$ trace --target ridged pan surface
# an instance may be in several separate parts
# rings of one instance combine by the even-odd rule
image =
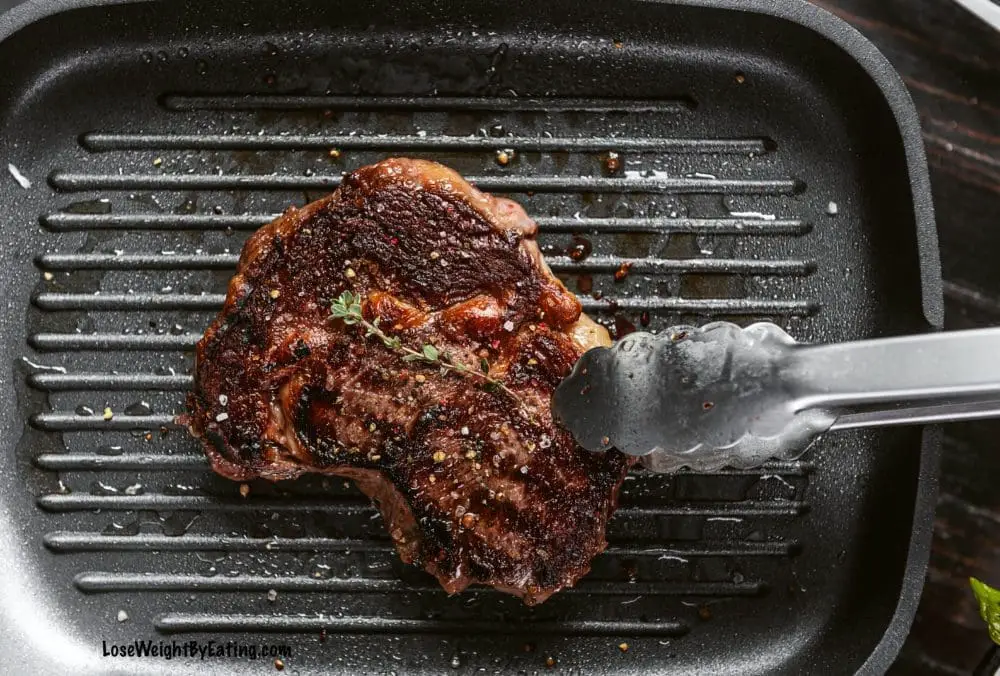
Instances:
[[[426,157],[451,165],[485,190],[514,197],[537,219],[551,267],[614,332],[709,321],[774,319],[799,340],[836,341],[932,330],[940,318],[937,255],[922,155],[909,102],[884,60],[852,30],[804,3],[569,3],[281,3],[33,5],[3,19],[0,120],[2,223],[0,282],[4,297],[0,511],[0,646],[33,673],[164,673],[185,667],[213,674],[275,671],[274,658],[118,658],[102,655],[108,647],[138,640],[286,645],[286,673],[842,673],[886,668],[907,629],[924,571],[938,449],[931,430],[903,429],[830,434],[799,460],[750,471],[630,476],[608,535],[611,545],[579,584],[535,608],[486,588],[448,598],[424,572],[400,564],[377,513],[348,482],[322,477],[241,486],[212,475],[197,445],[173,423],[191,381],[192,347],[219,307],[243,241],[276,213],[327,194],[346,171],[388,156]]]

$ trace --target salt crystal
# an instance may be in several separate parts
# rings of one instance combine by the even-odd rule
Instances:
[[[20,171],[14,164],[10,163],[8,165],[8,171],[19,185],[24,189],[30,189],[32,186],[32,182],[23,174]]]
[[[221,422],[226,420],[229,418],[229,414],[226,412],[220,412],[215,418],[217,422]]]

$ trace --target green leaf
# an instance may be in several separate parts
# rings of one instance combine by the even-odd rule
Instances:
[[[336,317],[344,317],[352,315],[360,315],[359,297],[349,291],[345,291],[336,299],[331,304],[331,313]]]
[[[420,354],[406,354],[401,358],[406,362],[421,361],[426,360],[424,356]]]
[[[486,358],[481,358],[480,363],[480,367],[481,371],[485,374],[489,373],[490,367],[489,363]]]
[[[437,361],[439,357],[439,353],[437,349],[434,345],[430,344],[425,344],[422,349],[424,357],[429,361]]]
[[[975,578],[970,578],[970,584],[979,604],[981,616],[987,624],[990,637],[995,643],[1000,644],[1000,591],[992,588]]]

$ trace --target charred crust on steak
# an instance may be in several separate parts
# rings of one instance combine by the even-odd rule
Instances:
[[[247,240],[223,310],[197,345],[195,385],[188,397],[189,428],[202,442],[215,471],[234,480],[293,478],[307,471],[349,477],[377,504],[402,559],[424,566],[452,594],[474,583],[487,584],[536,604],[588,572],[591,559],[606,547],[605,528],[631,460],[616,452],[594,454],[581,449],[549,413],[553,390],[587,348],[611,343],[606,332],[583,315],[578,300],[548,271],[535,241],[537,227],[516,203],[481,193],[448,168],[427,161],[391,159],[352,172],[332,195],[299,209],[292,208]],[[401,359],[399,353],[330,315],[330,303],[348,289],[362,298],[362,316],[414,349],[431,343],[468,368],[482,369],[516,395],[522,405],[514,405],[506,392],[489,391],[480,379]]]

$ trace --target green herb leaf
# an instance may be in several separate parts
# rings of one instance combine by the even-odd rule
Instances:
[[[994,589],[974,578],[970,578],[970,584],[979,604],[981,616],[987,624],[990,637],[995,643],[1000,644],[1000,591]]]
[[[495,393],[504,392],[521,405],[519,397],[500,382],[489,377],[490,365],[486,359],[482,359],[479,364],[482,372],[478,373],[474,368],[453,360],[450,354],[440,352],[436,346],[430,343],[424,344],[418,351],[404,345],[400,337],[389,335],[379,327],[378,317],[369,322],[362,314],[361,297],[350,291],[345,291],[329,304],[331,317],[342,320],[347,325],[359,325],[365,329],[365,338],[377,337],[384,346],[400,354],[401,358],[404,362],[421,362],[438,365],[441,376],[445,377],[452,371],[470,376],[475,376],[486,382],[481,385],[484,390]],[[526,414],[522,407],[522,414],[531,420],[530,415]]]
[[[336,317],[341,318],[352,314],[352,306],[356,304],[353,294],[350,292],[345,292],[331,303],[331,313]]]

